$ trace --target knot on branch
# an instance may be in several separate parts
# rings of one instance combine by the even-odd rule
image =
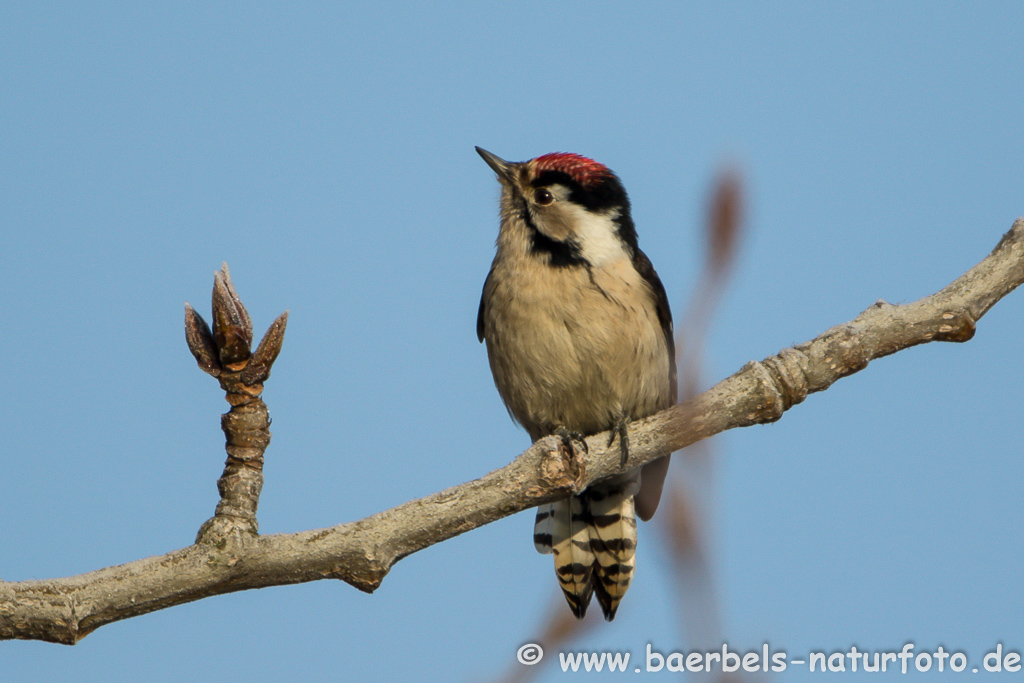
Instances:
[[[808,367],[809,360],[805,354],[797,349],[790,348],[782,351],[775,356],[765,359],[762,364],[772,381],[772,388],[778,396],[781,403],[776,412],[772,413],[774,419],[779,419],[784,411],[801,402],[806,398],[809,392]]]
[[[221,425],[226,437],[227,462],[217,487],[222,497],[214,516],[201,526],[196,543],[222,544],[230,538],[241,538],[258,533],[256,512],[263,483],[264,453],[271,439],[269,413],[261,397],[263,386],[281,349],[288,315],[287,311],[278,317],[265,334],[255,352],[251,351],[253,328],[251,319],[232,284],[227,263],[215,275],[212,301],[213,331],[190,305],[186,304],[185,338],[200,368],[218,379],[232,409],[222,416]]]
[[[747,426],[778,421],[787,407],[783,398],[783,390],[775,374],[769,369],[768,364],[771,359],[767,359],[763,362],[751,361],[744,365],[734,377],[751,377],[756,389],[749,394],[745,405],[747,409],[736,421],[736,426]]]

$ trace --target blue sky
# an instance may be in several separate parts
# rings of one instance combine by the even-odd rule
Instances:
[[[75,574],[184,547],[213,511],[224,455],[218,415],[227,408],[215,382],[197,369],[182,339],[183,301],[207,313],[213,271],[225,260],[260,332],[285,308],[291,313],[284,349],[264,394],[274,421],[259,516],[262,533],[292,532],[350,521],[500,468],[529,444],[502,408],[474,329],[479,293],[494,250],[498,185],[473,145],[517,161],[553,151],[582,152],[614,168],[631,194],[641,245],[655,263],[680,319],[700,279],[703,214],[712,177],[727,164],[741,168],[746,190],[746,231],[734,275],[707,342],[706,383],[851,318],[879,298],[898,304],[931,294],[983,258],[1024,209],[1024,92],[1020,3],[533,3],[117,4],[9,2],[0,7],[0,222],[2,473],[0,477],[0,578],[18,580]],[[931,344],[885,358],[793,409],[779,423],[730,432],[714,440],[711,470],[700,483],[723,637],[735,650],[770,645],[790,652],[943,647],[965,651],[974,666],[995,645],[1024,650],[1024,504],[1022,498],[1024,295],[1017,291],[988,313],[967,345]],[[3,678],[22,681],[193,680],[485,680],[513,668],[516,649],[537,633],[557,590],[550,562],[531,548],[532,514],[522,513],[399,562],[375,596],[330,581],[216,597],[103,627],[73,648],[32,642],[0,642]],[[655,530],[641,526],[637,578],[613,625],[597,625],[575,650],[690,650],[679,625],[681,584]],[[563,677],[549,666],[540,680]]]

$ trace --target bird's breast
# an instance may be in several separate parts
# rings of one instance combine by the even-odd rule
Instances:
[[[492,290],[486,294],[484,321],[488,353],[495,383],[510,413],[536,439],[560,427],[586,434],[608,430],[621,416],[642,417],[669,405],[669,354],[650,291],[627,258],[599,269],[582,266],[556,267],[537,263],[505,268],[496,262]]]

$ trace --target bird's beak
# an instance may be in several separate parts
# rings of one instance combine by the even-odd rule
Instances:
[[[478,146],[474,148],[484,160],[496,173],[501,181],[506,183],[510,183],[514,182],[514,170],[515,164],[510,163],[491,153]]]

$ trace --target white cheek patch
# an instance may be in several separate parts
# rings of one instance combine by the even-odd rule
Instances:
[[[594,267],[599,267],[627,256],[624,246],[618,235],[615,220],[619,216],[618,209],[602,213],[593,213],[577,205],[566,202],[561,207],[573,229],[576,242],[579,246],[582,257]]]

